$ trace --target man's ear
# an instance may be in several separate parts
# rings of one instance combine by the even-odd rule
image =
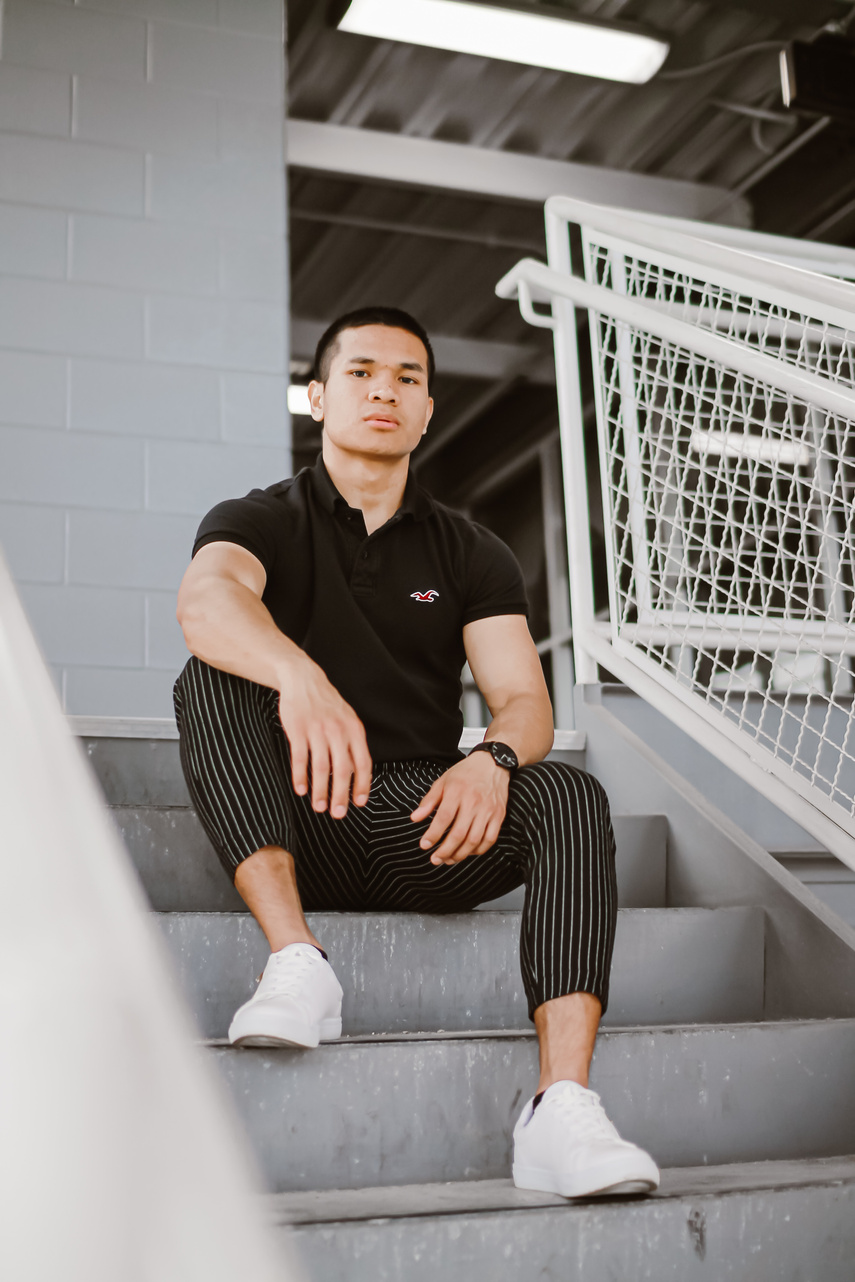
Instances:
[[[309,383],[308,390],[308,395],[310,403],[311,413],[313,420],[317,422],[323,421],[324,415],[324,384],[317,380],[313,380]]]
[[[433,398],[429,398],[427,404],[425,422],[422,435],[426,433],[428,425],[433,414],[434,406]]]

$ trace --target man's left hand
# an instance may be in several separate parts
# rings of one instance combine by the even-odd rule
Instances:
[[[507,771],[496,764],[488,752],[477,752],[452,766],[437,779],[410,818],[415,822],[422,821],[435,810],[433,820],[420,842],[422,849],[429,850],[445,834],[444,839],[432,854],[430,860],[434,865],[459,863],[471,854],[481,855],[490,849],[497,839],[506,811],[510,777]]]

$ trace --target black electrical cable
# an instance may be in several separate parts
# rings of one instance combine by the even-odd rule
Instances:
[[[763,122],[774,124],[790,124],[793,119],[792,113],[788,113],[717,98],[711,98],[708,105]]]
[[[668,71],[660,72],[656,80],[675,80],[692,77],[715,69],[741,57],[760,52],[774,51],[779,52],[786,47],[787,42],[782,40],[759,42],[736,49],[703,63],[691,67]]]
[[[760,52],[774,51],[779,52],[788,46],[789,40],[771,40],[758,42],[732,50],[700,64],[685,68],[661,71],[655,79],[660,80],[679,80],[708,72],[739,58]],[[820,35],[824,31],[844,35],[855,19],[855,2],[848,15],[824,25],[815,35]]]

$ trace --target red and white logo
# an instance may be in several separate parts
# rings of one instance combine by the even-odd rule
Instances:
[[[411,598],[418,601],[431,602],[438,598],[439,592],[433,588],[424,592],[419,592],[417,591],[410,594]]]

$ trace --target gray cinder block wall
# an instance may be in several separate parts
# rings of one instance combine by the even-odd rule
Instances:
[[[189,556],[198,517],[216,501],[290,474],[287,380],[283,2],[279,0],[86,0],[78,4],[6,0],[0,3],[0,540],[68,712],[86,715],[171,716],[171,685],[187,654],[174,615],[175,592]]]

